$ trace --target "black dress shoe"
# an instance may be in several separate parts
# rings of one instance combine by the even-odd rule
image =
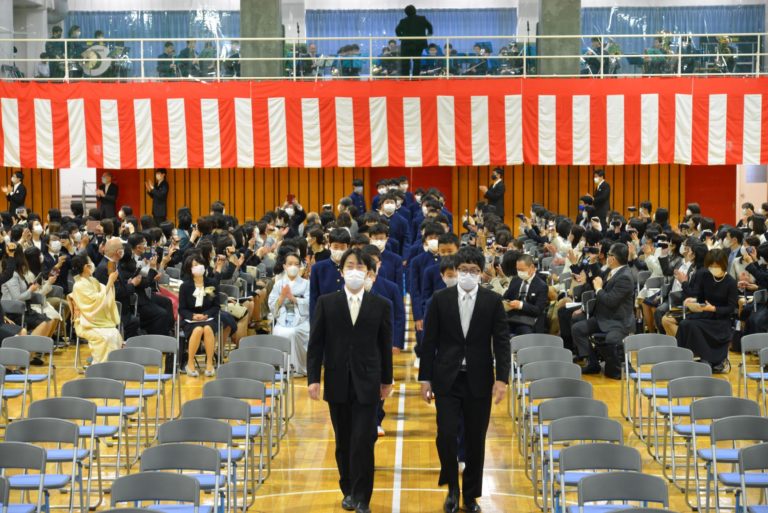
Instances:
[[[371,510],[369,506],[361,503],[360,503],[356,506],[355,511],[357,513],[371,513]]]
[[[342,509],[346,511],[354,511],[356,507],[356,503],[355,502],[351,496],[345,496],[342,501],[341,504]]]
[[[456,489],[450,489],[444,503],[444,513],[457,513],[459,509],[459,492],[458,488]]]
[[[464,508],[467,512],[474,513],[478,513],[482,511],[480,506],[475,499],[468,499],[470,500],[465,500],[464,504]]]
[[[32,366],[44,366],[45,362],[40,358],[36,356],[32,358],[31,357],[30,364]]]
[[[582,375],[595,374],[599,374],[601,371],[601,367],[599,363],[595,362],[591,362],[584,367],[582,369]]]

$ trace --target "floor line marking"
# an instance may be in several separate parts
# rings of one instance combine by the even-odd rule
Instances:
[[[402,472],[403,439],[404,429],[404,415],[406,395],[405,394],[405,384],[400,384],[399,389],[398,412],[396,431],[396,440],[393,484],[392,507],[391,509],[392,513],[400,513],[401,492]]]

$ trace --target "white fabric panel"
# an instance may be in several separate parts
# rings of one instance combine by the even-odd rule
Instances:
[[[354,118],[353,102],[352,98],[338,97],[335,100],[337,151],[338,166],[342,167],[355,167],[355,141]]]
[[[268,105],[269,130],[270,140],[270,161],[272,167],[287,167],[288,162],[287,149],[287,140],[286,121],[285,98],[268,98]]]
[[[709,165],[721,165],[725,164],[726,156],[726,139],[727,117],[727,94],[714,94],[709,96],[709,116],[708,139],[708,161]]]
[[[522,109],[522,95],[507,95],[505,98],[505,123],[506,145],[506,157],[508,165],[523,163],[523,144],[522,140],[523,136]]]
[[[760,164],[762,129],[761,119],[762,111],[762,95],[758,94],[748,94],[744,96],[744,117],[743,140],[743,164]]]
[[[421,113],[420,98],[409,98],[403,98],[404,143],[404,151],[405,165],[409,167],[421,167],[423,158],[422,153],[421,120]]]
[[[301,103],[302,109],[303,143],[304,149],[304,166],[308,168],[319,168],[322,164],[322,158],[320,128],[319,98],[302,98]]]
[[[590,139],[591,135],[590,114],[590,95],[574,95],[572,101],[572,134],[573,147],[572,149],[574,165],[589,165],[591,160],[591,150]]]
[[[237,162],[238,167],[253,167],[254,163],[253,123],[251,98],[235,98],[234,103],[236,126]]]
[[[655,164],[658,160],[658,143],[659,113],[658,94],[643,94],[641,97],[641,164]]]
[[[472,157],[473,165],[489,165],[490,163],[488,100],[488,96],[473,96],[471,99],[471,127],[472,149]]]
[[[41,168],[53,168],[53,155],[54,151],[53,138],[52,115],[50,99],[34,98],[35,124],[35,130],[36,154],[37,166]]]
[[[175,99],[169,98],[167,102],[169,133],[170,164],[172,168],[187,168],[187,142],[186,131],[185,108],[184,99]]]
[[[151,108],[151,100],[147,99],[134,99],[134,117],[136,136],[137,168],[144,169],[155,167],[153,145],[153,134]]]
[[[455,130],[454,97],[450,96],[437,96],[437,103],[438,135],[438,159],[439,165],[446,166],[452,166],[456,164]]]
[[[692,96],[685,94],[676,94],[675,99],[675,141],[674,162],[681,164],[690,164],[692,152]]]
[[[102,140],[103,162],[104,168],[111,169],[119,169],[121,164],[120,155],[120,138],[117,105],[117,100],[101,99],[100,104],[102,131]]]
[[[371,97],[369,100],[369,105],[371,136],[371,166],[376,167],[386,166],[389,164],[388,153],[387,111],[387,97]]]
[[[204,168],[221,168],[221,143],[218,99],[201,99],[201,111]]]
[[[538,164],[543,165],[552,165],[556,163],[556,96],[552,95],[539,95],[538,112],[538,139],[539,147]]]
[[[84,111],[84,99],[71,99],[67,101],[68,109],[69,134],[70,156],[70,167],[87,167],[86,138],[86,133]]]
[[[620,165],[624,163],[624,95],[607,95],[606,107],[607,147],[607,165]]]

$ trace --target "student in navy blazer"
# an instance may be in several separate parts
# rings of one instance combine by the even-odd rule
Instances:
[[[426,314],[428,303],[434,293],[435,292],[445,287],[440,263],[445,257],[455,255],[459,249],[460,242],[457,236],[453,233],[446,233],[439,236],[438,241],[438,253],[440,260],[437,265],[432,265],[423,270],[421,298],[423,307],[422,310]]]
[[[401,251],[405,248],[409,240],[409,229],[407,221],[403,217],[396,213],[396,208],[397,196],[392,193],[388,193],[381,198],[381,213],[384,219],[389,225],[389,236],[398,241]]]
[[[331,254],[331,258],[318,262],[312,266],[310,276],[310,321],[312,321],[318,298],[322,295],[342,290],[344,286],[343,277],[339,265],[341,258],[350,245],[350,235],[348,230],[338,228],[331,231],[329,239]]]
[[[371,256],[379,270],[375,272],[369,272],[368,277],[370,281],[371,288],[367,286],[370,284],[366,282],[367,289],[377,295],[387,298],[392,304],[393,348],[404,349],[405,327],[405,313],[403,296],[396,284],[384,277],[382,274],[380,265],[383,265],[382,256],[378,248],[373,245],[369,245],[362,248],[364,254]]]
[[[352,201],[354,206],[356,207],[358,216],[363,216],[366,212],[366,204],[364,194],[364,185],[362,179],[353,179],[353,191],[349,197]]]
[[[388,185],[387,187],[388,180],[384,179],[377,182],[377,194],[372,198],[371,209],[377,212],[380,208],[381,197],[388,192]]]
[[[388,227],[382,223],[380,223],[367,228],[370,241],[372,245],[377,247],[380,252],[380,257],[381,265],[377,275],[383,277],[397,285],[401,295],[404,295],[403,271],[402,258],[388,249],[389,242],[388,235]]]
[[[427,245],[427,251],[419,256],[409,263],[409,279],[410,277],[409,289],[412,311],[417,337],[417,346],[415,350],[418,357],[419,353],[418,344],[423,333],[423,321],[424,317],[422,296],[422,283],[423,273],[426,268],[430,266],[438,265],[439,261],[438,252],[438,240],[439,236],[445,233],[443,227],[436,223],[425,226],[424,239]]]

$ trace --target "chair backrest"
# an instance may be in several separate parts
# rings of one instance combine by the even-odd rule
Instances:
[[[96,404],[86,399],[75,397],[55,397],[35,401],[30,404],[28,412],[28,418],[55,418],[59,419],[87,421],[93,424],[96,420],[97,412]]]
[[[237,349],[229,353],[229,362],[250,361],[263,362],[278,367],[283,367],[285,360],[284,353],[276,349],[265,347],[254,347],[250,348]]]
[[[768,418],[760,416],[746,415],[739,415],[718,419],[712,422],[710,430],[710,438],[713,444],[723,440],[760,441],[764,441],[768,442]]]
[[[165,272],[169,277],[177,280],[181,278],[181,270],[178,268],[168,266],[165,270]]]
[[[266,388],[264,383],[255,379],[239,378],[219,378],[203,385],[203,397],[228,397],[237,399],[252,400],[266,400]]]
[[[577,379],[581,379],[581,367],[575,363],[552,361],[543,361],[530,363],[522,367],[521,374],[523,382],[530,382],[545,378],[562,377]]]
[[[581,415],[561,418],[553,420],[549,425],[549,440],[554,443],[582,440],[587,440],[597,442],[608,442],[623,443],[623,428],[620,422],[606,417]]]
[[[642,468],[641,456],[638,450],[632,447],[611,443],[588,443],[575,445],[565,448],[560,452],[559,463],[561,472],[577,470],[619,470],[640,472]]]
[[[126,348],[150,348],[160,351],[165,354],[174,354],[178,352],[178,342],[173,336],[145,334],[131,337],[125,341]]]
[[[217,372],[217,379],[232,378],[240,378],[251,379],[267,383],[272,383],[275,379],[275,369],[271,364],[254,361],[236,361],[224,364],[220,366]]]
[[[31,335],[26,335],[22,336],[6,337],[2,342],[2,347],[16,348],[38,353],[52,354],[54,349],[54,343],[52,339],[48,337]]]
[[[218,443],[232,445],[232,434],[231,427],[226,423],[219,420],[208,418],[200,418],[190,417],[172,420],[161,424],[158,429],[158,439],[161,444],[172,443],[194,442],[201,443]]]
[[[7,367],[11,366],[16,367],[20,367],[25,369],[29,367],[30,359],[30,354],[29,350],[7,347],[0,347],[0,364],[1,364]]]
[[[529,390],[529,398],[532,401],[562,397],[582,397],[593,398],[593,387],[591,383],[582,380],[570,378],[545,378],[530,383]]]
[[[739,454],[739,467],[743,473],[752,470],[768,470],[768,443],[761,443],[740,449]]]
[[[78,426],[71,421],[55,418],[29,418],[14,421],[7,426],[5,437],[6,441],[24,442],[33,443],[62,443],[78,445],[79,430]]]
[[[218,473],[221,466],[219,451],[210,447],[187,443],[169,443],[147,448],[141,453],[140,471],[177,470],[177,469],[206,471]]]
[[[638,334],[626,336],[623,342],[625,353],[635,352],[648,347],[656,347],[660,346],[673,347],[677,347],[677,342],[676,338],[668,335],[662,334],[648,333],[650,334]]]
[[[564,347],[563,339],[559,336],[546,334],[527,334],[515,336],[511,340],[511,349],[512,353],[515,353],[522,349],[529,347]]]
[[[0,501],[2,501],[3,509],[4,513],[8,511],[9,495],[10,489],[8,480],[5,476],[0,476]]]
[[[0,300],[0,303],[4,312],[8,314],[23,315],[26,311],[26,306],[23,301],[15,300]]]
[[[638,365],[652,365],[663,362],[676,361],[693,361],[694,357],[693,353],[690,349],[673,346],[659,346],[655,347],[648,347],[638,350],[637,357],[637,361]]]
[[[697,398],[721,396],[732,396],[732,386],[728,381],[712,377],[700,376],[687,376],[670,380],[667,386],[670,401],[685,398]],[[708,367],[710,365],[704,364]]]
[[[645,281],[644,286],[648,289],[660,289],[664,284],[664,277],[650,277]]]
[[[761,350],[768,347],[768,333],[757,333],[743,336],[741,340],[741,349],[742,353],[757,353]]]
[[[192,477],[179,474],[160,472],[141,472],[119,477],[112,483],[111,498],[111,507],[121,502],[144,501],[171,501],[192,502],[197,509],[199,505],[199,481]]]
[[[530,347],[519,350],[516,355],[516,360],[519,366],[523,366],[529,363],[540,361],[557,361],[571,363],[573,362],[573,353],[568,349],[560,347],[551,347],[544,346],[540,347]]]
[[[667,507],[669,501],[667,483],[664,479],[651,475],[634,472],[614,472],[600,473],[584,477],[578,482],[578,502],[580,506],[590,502],[609,500],[621,500],[659,503]]]
[[[608,410],[607,405],[603,402],[595,399],[578,397],[554,398],[543,402],[539,405],[538,416],[540,422],[549,421],[561,418],[575,416],[583,415],[603,417],[608,417]]]
[[[246,423],[250,421],[250,408],[247,402],[235,398],[218,396],[214,397],[208,396],[188,401],[182,405],[182,409],[181,413],[183,418],[196,417],[208,418],[220,420],[238,420]]]
[[[711,366],[707,363],[690,361],[667,361],[654,364],[651,370],[651,382],[667,381],[682,377],[688,377],[692,376],[707,377],[711,376],[712,372]]]
[[[766,348],[759,351],[759,359],[761,367],[765,367],[768,363],[768,348]]]
[[[0,442],[0,468],[36,470],[41,473],[45,472],[47,456],[46,450],[39,446],[24,442],[14,441]]]
[[[113,379],[92,377],[85,378],[69,381],[62,385],[61,393],[62,397],[77,397],[85,399],[99,399],[124,401],[125,387],[124,383]]]
[[[95,377],[112,379],[123,382],[129,382],[144,383],[144,367],[137,363],[122,361],[108,361],[92,365],[86,369],[86,378]]]
[[[225,284],[221,283],[223,284],[219,284],[219,291],[225,294],[230,298],[239,299],[240,295],[240,289],[236,285],[230,284]]]
[[[111,351],[108,355],[108,362],[128,362],[138,364],[144,366],[159,367],[163,367],[163,353],[156,349],[145,347],[128,347]]]
[[[736,397],[707,397],[695,400],[691,403],[690,414],[690,419],[692,423],[702,420],[710,420],[719,419],[732,416],[743,415],[760,416],[760,407],[755,401]]]
[[[267,347],[279,350],[285,353],[291,354],[292,345],[289,339],[281,336],[266,334],[261,335],[252,335],[244,337],[239,341],[238,347],[242,349],[257,347]]]

